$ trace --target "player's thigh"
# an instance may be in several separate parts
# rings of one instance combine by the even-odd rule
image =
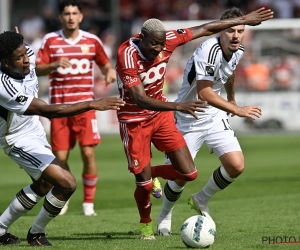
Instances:
[[[9,157],[14,161],[30,175],[35,180],[39,179],[43,172],[55,158],[51,150],[51,147],[47,141],[46,136],[38,137],[39,136],[33,137],[28,138],[23,138],[15,143],[10,152]]]
[[[97,112],[93,110],[75,116],[70,119],[71,121],[71,127],[73,134],[74,132],[75,137],[79,143],[80,146],[94,146],[100,143],[101,140],[100,137],[97,120],[96,113]]]
[[[67,118],[55,118],[51,119],[50,132],[51,143],[52,149],[53,151],[68,150],[74,147],[76,141],[71,129],[70,124],[70,118],[66,117]]]
[[[233,130],[227,123],[226,119],[222,119],[208,131],[208,133],[204,141],[204,143],[208,146],[211,151],[211,153],[215,153],[219,158],[223,155],[227,153],[234,152],[242,152],[240,145],[236,136]]]
[[[152,127],[150,122],[145,121],[145,122],[124,123],[120,122],[119,127],[120,131],[120,135],[123,143],[125,155],[126,155],[128,163],[128,170],[134,174],[138,174],[142,172],[144,167],[149,165],[151,157],[151,145]]]
[[[174,120],[174,117],[172,112],[161,112],[160,114],[153,118],[154,129],[152,137],[152,142],[157,149],[162,152],[167,152],[165,153],[176,151],[176,150],[181,148],[186,145],[186,143],[182,135],[176,127]]]
[[[207,134],[207,131],[190,131],[190,132],[183,134],[183,136],[185,140],[190,152],[193,159],[194,160],[201,147],[202,146]]]

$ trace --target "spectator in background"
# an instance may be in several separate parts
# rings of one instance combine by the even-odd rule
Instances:
[[[258,91],[265,91],[269,90],[270,86],[270,71],[268,67],[262,63],[258,62],[256,58],[252,56],[252,59],[251,64],[245,67],[245,72],[247,83],[247,85],[248,89]]]
[[[292,75],[292,68],[288,60],[288,56],[286,55],[281,55],[280,59],[279,57],[279,62],[274,66],[273,70],[274,82],[274,86],[275,90],[280,91],[286,91],[290,89],[292,81],[293,76]]]
[[[20,32],[23,34],[25,42],[29,43],[30,45],[33,41],[33,40],[41,34],[45,27],[43,19],[38,15],[37,15],[33,12],[34,11],[29,9],[27,13],[27,15],[25,19],[24,18],[20,25]]]

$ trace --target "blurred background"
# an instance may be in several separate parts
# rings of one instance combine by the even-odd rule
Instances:
[[[296,132],[300,131],[300,84],[299,80],[300,72],[299,66],[300,62],[300,0],[157,0],[82,0],[84,18],[80,28],[99,36],[105,47],[106,52],[114,65],[117,48],[123,42],[139,31],[144,21],[150,18],[157,18],[163,21],[167,29],[175,29],[196,26],[219,18],[224,10],[233,6],[240,8],[246,14],[261,7],[271,8],[275,13],[275,18],[255,27],[247,26],[244,40],[245,54],[236,71],[236,98],[239,105],[259,105],[263,111],[263,117],[255,122],[237,117],[230,118],[230,122],[235,131],[246,132]],[[46,33],[60,29],[60,23],[58,19],[58,0],[0,0],[0,31],[13,30],[14,26],[18,26],[27,43],[31,44],[34,50],[38,51],[42,38]],[[174,100],[181,85],[183,73],[186,63],[195,49],[206,38],[198,39],[176,49],[169,62],[166,73],[165,92],[170,100]],[[114,112],[99,112],[100,128],[103,133],[118,133],[118,124]],[[113,84],[107,87],[103,83],[103,78],[100,71],[96,68],[95,81],[95,94],[97,98],[109,95],[118,95],[117,85]],[[47,100],[48,94],[48,77],[39,78],[41,97]],[[47,130],[48,121],[42,120]]]

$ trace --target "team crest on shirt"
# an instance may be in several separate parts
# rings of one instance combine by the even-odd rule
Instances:
[[[27,96],[21,92],[19,92],[15,100],[17,102],[22,105],[24,105],[28,99],[28,96]]]
[[[84,44],[81,46],[81,50],[83,54],[88,54],[90,49],[89,48],[86,44]]]
[[[133,162],[133,168],[136,169],[140,167],[139,162],[137,159],[134,159]]]
[[[206,75],[213,76],[214,74],[214,66],[212,65],[208,65],[207,67],[206,65],[205,71]]]

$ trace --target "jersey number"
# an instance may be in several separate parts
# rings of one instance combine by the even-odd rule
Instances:
[[[222,119],[222,121],[224,126],[224,130],[232,130],[231,125],[230,127],[228,119]]]

